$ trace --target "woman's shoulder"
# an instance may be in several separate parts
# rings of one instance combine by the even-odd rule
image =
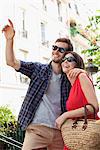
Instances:
[[[82,72],[82,73],[79,74],[78,78],[81,79],[89,78],[87,74]]]
[[[87,81],[90,82],[92,82],[92,78],[90,77],[89,76],[87,73],[80,73],[78,77],[81,83],[83,83]]]

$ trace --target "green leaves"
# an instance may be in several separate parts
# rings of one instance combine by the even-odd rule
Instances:
[[[70,32],[71,36],[75,37],[78,33],[79,34],[88,40],[89,49],[82,50],[82,54],[83,53],[86,55],[87,59],[90,58],[94,59],[93,60],[93,64],[98,67],[99,72],[100,70],[100,10],[97,10],[96,13],[97,14],[88,18],[89,22],[84,28],[84,30],[81,24],[78,24],[74,21],[73,20],[70,24]],[[98,77],[97,80],[97,84],[99,84],[99,89],[100,87],[100,77]]]
[[[17,125],[16,119],[12,112],[8,106],[1,106],[0,109],[0,132],[4,134],[8,134],[10,132],[14,132],[16,128],[16,124]]]
[[[71,36],[74,36],[79,33],[77,29],[77,27],[70,27],[70,32]]]

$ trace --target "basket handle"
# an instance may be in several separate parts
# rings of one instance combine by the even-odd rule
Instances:
[[[86,106],[89,105],[93,108],[93,119],[96,119],[96,112],[95,107],[91,104],[87,103],[89,104],[84,105],[84,123],[82,127],[83,131],[84,130],[87,128],[88,120],[87,122],[88,116],[87,112],[88,110]],[[76,128],[79,120],[79,118],[75,119],[75,121],[73,123],[72,128]]]

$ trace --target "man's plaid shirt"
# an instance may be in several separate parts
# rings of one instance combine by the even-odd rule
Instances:
[[[51,79],[52,74],[52,70],[51,63],[49,64],[45,64],[29,62],[25,62],[21,61],[21,66],[19,70],[17,70],[17,71],[22,73],[30,78],[30,82],[29,87],[28,89],[24,100],[18,117],[18,122],[20,125],[22,129],[26,129],[28,125],[32,122],[33,118],[38,107],[42,100],[42,98],[44,94],[48,87],[50,79]],[[66,111],[66,101],[68,97],[71,85],[66,76],[64,73],[62,73],[61,78],[61,107],[62,113]]]

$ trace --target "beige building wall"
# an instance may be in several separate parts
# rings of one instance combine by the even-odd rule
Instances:
[[[0,28],[3,28],[4,24],[8,24],[8,18],[11,19],[14,24],[14,27],[16,32],[14,40],[14,47],[15,53],[17,58],[20,59],[27,61],[38,61],[43,63],[47,63],[50,60],[51,56],[51,47],[52,43],[57,39],[55,38],[64,37],[69,34],[68,33],[66,24],[67,14],[67,8],[66,1],[59,1],[59,5],[56,0],[45,0],[43,4],[43,0],[3,0],[3,1],[0,5]],[[24,76],[19,73],[16,73],[15,70],[10,67],[6,65],[5,58],[5,39],[3,34],[0,29],[0,83],[0,105],[3,105],[8,104],[12,109],[17,116],[18,113],[23,100],[26,93],[29,82],[29,80]]]

